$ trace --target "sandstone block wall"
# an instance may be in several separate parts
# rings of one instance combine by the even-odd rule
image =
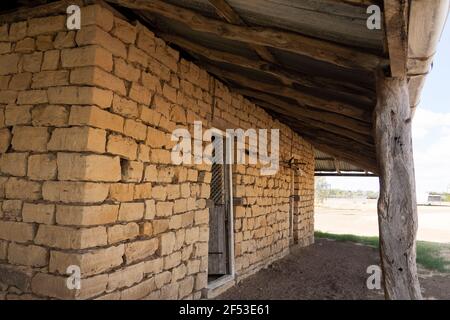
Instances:
[[[258,166],[234,166],[233,185],[235,196],[243,198],[243,206],[235,206],[235,257],[237,275],[243,275],[287,250],[289,245],[289,199],[292,185],[301,199],[295,203],[293,237],[298,243],[307,244],[312,240],[314,159],[311,145],[256,106],[233,92],[192,63],[180,58],[179,54],[146,28],[115,17],[111,11],[98,5],[82,7],[82,28],[78,31],[68,31],[65,26],[66,15],[57,15],[0,25],[0,299],[198,299],[207,285],[209,216],[207,204],[210,194],[211,167],[207,164],[172,166],[170,152],[172,147],[171,132],[178,127],[192,128],[194,121],[199,120],[208,128],[218,119],[235,128],[281,128],[280,145],[282,164],[276,176],[260,176]],[[67,289],[67,268],[71,265],[79,266],[81,271],[81,290]],[[292,157],[303,163],[302,172],[292,177],[292,169],[285,164]],[[215,101],[214,119],[211,113]]]

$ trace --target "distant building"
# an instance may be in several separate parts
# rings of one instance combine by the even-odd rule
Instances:
[[[443,196],[439,194],[429,194],[428,197],[428,204],[431,204],[437,202],[442,202],[443,200]]]

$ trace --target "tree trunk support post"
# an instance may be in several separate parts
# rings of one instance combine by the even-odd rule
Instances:
[[[379,171],[380,193],[378,204],[378,212],[380,243],[380,253],[385,294],[386,299],[422,299],[417,273],[416,258],[417,208],[411,130],[411,113],[406,78],[386,77],[380,69],[377,75],[377,103],[374,113],[374,124],[377,158]]]

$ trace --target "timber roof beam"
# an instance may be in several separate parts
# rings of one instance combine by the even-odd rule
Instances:
[[[238,73],[227,71],[205,63],[200,64],[208,71],[215,75],[237,83],[241,86],[264,92],[275,92],[279,95],[288,98],[296,100],[300,104],[309,106],[321,110],[332,112],[362,121],[370,123],[371,121],[371,111],[363,108],[359,108],[342,102],[325,99],[306,94],[292,88],[280,85],[268,83],[251,79]]]
[[[208,0],[210,4],[214,7],[217,13],[229,23],[237,25],[246,26],[246,23],[242,19],[225,0]],[[266,61],[273,62],[271,63],[276,63],[276,61],[272,54],[266,47],[254,44],[249,45],[259,56],[261,58]]]
[[[218,62],[222,62],[270,74],[278,79],[286,86],[291,86],[295,83],[304,86],[319,89],[325,89],[339,93],[344,93],[350,96],[371,102],[375,99],[375,92],[356,84],[342,83],[325,78],[311,76],[287,69],[275,64],[261,60],[256,60],[230,53],[208,48],[178,36],[165,33],[160,35],[163,39],[180,47],[187,51],[204,57],[210,60]]]
[[[253,44],[276,48],[309,57],[313,59],[331,63],[346,68],[372,71],[378,67],[387,63],[385,59],[374,54],[361,51],[349,47],[287,31],[266,27],[251,27],[236,25],[214,19],[208,18],[194,11],[176,6],[157,0],[107,0],[109,2],[133,9],[148,11],[182,23],[186,25],[193,30],[200,32],[206,32],[225,39],[240,41],[249,44]]]

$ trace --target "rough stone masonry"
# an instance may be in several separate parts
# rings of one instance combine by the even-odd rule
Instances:
[[[293,210],[293,240],[305,246],[313,240],[313,192],[314,159],[312,146],[287,127],[192,63],[186,60],[141,24],[124,21],[100,5],[82,7],[80,31],[66,30],[66,15],[58,14],[0,25],[0,299],[199,299],[207,285],[209,221],[207,202],[210,196],[211,165],[175,166],[171,164],[171,132],[178,127],[191,128],[196,120],[209,127],[221,122],[227,128],[280,128],[280,171],[274,176],[261,176],[257,165],[233,165],[233,193],[243,201],[234,207],[234,246],[236,275],[239,279],[287,253],[290,245],[289,211]],[[78,265],[81,271],[81,290],[68,290],[66,269],[70,265]],[[295,175],[288,163],[292,158],[303,164]],[[290,195],[296,199],[290,210]]]

